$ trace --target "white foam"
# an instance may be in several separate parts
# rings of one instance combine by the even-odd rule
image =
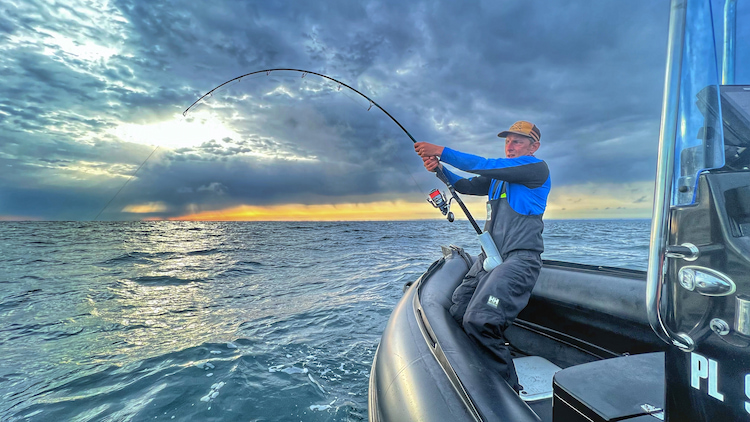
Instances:
[[[211,370],[209,369],[213,369],[216,367],[214,365],[208,362],[202,362],[198,363],[195,363],[194,366],[198,368],[203,369],[206,371]]]
[[[219,391],[226,383],[222,381],[221,382],[215,383],[211,385],[211,388],[209,392],[205,396],[201,397],[200,401],[204,402],[208,402],[214,399],[219,395]],[[212,375],[214,374],[210,374],[208,375]]]
[[[323,394],[327,394],[327,393],[320,383],[314,379],[310,373],[308,373],[308,378],[320,389]]]
[[[312,405],[308,408],[313,411],[322,411],[330,409],[335,402],[336,400],[335,398],[331,403],[323,405]]]
[[[25,418],[29,418],[33,416],[37,415],[43,412],[43,410],[38,410],[24,416],[23,417]]]
[[[300,368],[293,366],[280,370],[283,372],[288,373],[286,374],[291,374],[308,373],[308,369],[306,368]]]
[[[282,363],[281,365],[277,365],[271,366],[267,369],[269,369],[269,372],[277,372],[281,370],[284,366]]]

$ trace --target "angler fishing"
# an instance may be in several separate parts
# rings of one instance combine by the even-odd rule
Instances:
[[[362,92],[336,79],[319,73],[299,69],[279,68],[251,72],[227,81],[205,94],[184,111],[184,116],[205,98],[211,97],[214,92],[251,75],[281,71],[301,72],[302,76],[315,75],[332,81],[358,94],[369,102],[368,110],[376,106],[403,130],[413,143],[415,151],[422,159],[426,169],[434,173],[446,186],[451,199],[436,189],[430,192],[427,200],[451,221],[455,220],[449,205],[456,200],[477,233],[483,251],[462,282],[451,295],[453,303],[449,312],[474,342],[489,354],[492,370],[504,379],[518,392],[523,388],[520,384],[503,333],[526,305],[541,268],[543,216],[550,187],[549,170],[546,163],[533,155],[540,146],[541,132],[537,126],[527,121],[518,121],[497,136],[505,139],[505,158],[488,159],[425,142],[418,142],[390,113]],[[456,192],[467,194],[488,196],[485,229],[481,229]],[[462,178],[443,167],[442,162],[477,176],[470,178]]]
[[[515,318],[526,306],[542,266],[541,254],[544,250],[542,237],[543,217],[550,188],[549,170],[545,162],[533,156],[540,146],[541,132],[535,124],[525,121],[518,121],[496,136],[505,139],[505,158],[489,159],[457,151],[450,148],[423,142],[415,142],[415,151],[421,156],[428,171],[438,172],[448,185],[464,194],[487,195],[487,216],[484,232],[479,236],[486,257],[477,259],[451,295],[452,305],[449,310],[453,318],[461,324],[464,331],[490,358],[488,367],[504,379],[517,393],[522,390],[504,334]],[[443,163],[478,176],[470,178],[461,178],[443,167]],[[496,255],[486,254],[494,248],[500,251]]]

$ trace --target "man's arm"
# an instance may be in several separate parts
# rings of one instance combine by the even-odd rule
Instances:
[[[549,170],[545,162],[533,156],[524,156],[513,158],[501,158],[489,159],[453,150],[446,147],[442,149],[441,161],[459,169],[465,171],[483,176],[489,179],[495,179],[524,185],[531,189],[542,186],[549,176]]]
[[[479,176],[471,178],[461,178],[443,167],[443,171],[450,182],[459,193],[471,195],[487,195],[488,193],[491,182],[490,178],[483,176]]]
[[[459,177],[442,166],[436,157],[433,156],[423,157],[424,165],[427,170],[434,172],[440,167],[448,180],[460,194],[483,195],[487,194],[491,183],[491,179],[481,176],[468,179]]]

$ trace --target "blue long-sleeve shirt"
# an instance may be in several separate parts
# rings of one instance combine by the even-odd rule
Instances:
[[[482,195],[487,194],[489,200],[501,198],[502,182],[507,182],[505,191],[509,205],[513,210],[522,215],[540,215],[544,213],[551,184],[548,166],[544,161],[532,156],[523,156],[512,158],[498,158],[490,159],[453,150],[445,147],[439,160],[460,170],[479,175],[471,178],[462,178],[444,168],[445,173],[451,183],[459,193],[475,195]]]

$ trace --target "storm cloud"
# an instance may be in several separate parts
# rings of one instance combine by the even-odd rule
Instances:
[[[542,130],[542,146],[537,155],[549,162],[554,188],[620,184],[628,186],[650,182],[654,175],[664,69],[669,6],[667,1],[593,2],[485,1],[360,1],[274,2],[219,0],[212,2],[126,0],[56,4],[33,0],[0,5],[0,183],[0,217],[91,220],[105,207],[101,219],[166,218],[241,205],[328,204],[382,200],[424,201],[425,193],[440,183],[421,167],[421,160],[413,153],[411,140],[388,117],[356,94],[314,75],[278,72],[250,77],[217,93],[183,118],[181,113],[202,95],[228,79],[266,68],[299,68],[329,75],[365,93],[398,119],[414,137],[475,154],[502,157],[502,141],[495,136],[518,119],[534,121]],[[647,202],[650,192],[634,191],[629,203]],[[135,204],[158,204],[138,209]]]

